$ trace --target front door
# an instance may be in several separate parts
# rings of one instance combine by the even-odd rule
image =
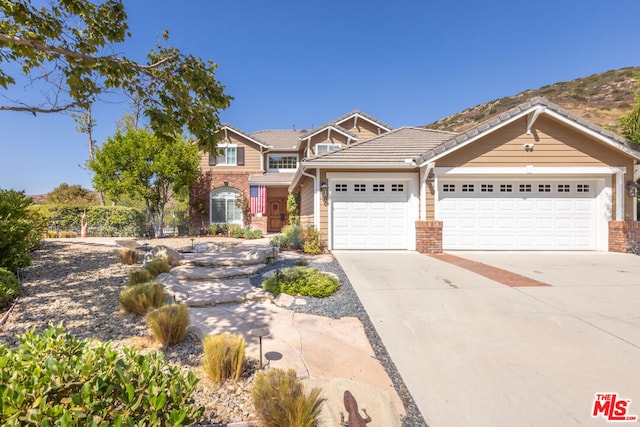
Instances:
[[[269,209],[268,214],[268,232],[279,232],[285,224],[286,220],[286,216],[283,207],[283,200],[279,199],[273,199],[268,202]]]

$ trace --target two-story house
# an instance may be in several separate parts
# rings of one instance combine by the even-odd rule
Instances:
[[[288,222],[286,203],[290,186],[302,160],[310,157],[329,152],[389,131],[391,127],[360,111],[354,111],[312,130],[266,130],[248,133],[228,124],[223,124],[219,131],[219,142],[216,152],[201,155],[200,167],[201,177],[191,191],[191,224],[193,228],[205,228],[210,224],[245,224],[249,213],[251,228],[261,229],[264,233],[279,232]],[[249,210],[242,210],[242,200],[248,204]]]
[[[573,250],[628,251],[628,240],[640,240],[636,203],[640,173],[640,151],[624,139],[541,98],[535,98],[461,133],[454,133],[415,127],[393,128],[367,114],[355,111],[309,131],[273,130],[247,133],[226,124],[220,128],[219,154],[202,156],[200,180],[191,193],[198,207],[192,214],[197,223],[243,223],[243,212],[238,201],[246,197],[252,227],[275,233],[287,222],[286,198],[289,193],[299,195],[301,222],[318,230],[328,249],[397,249],[437,252],[444,250]]]

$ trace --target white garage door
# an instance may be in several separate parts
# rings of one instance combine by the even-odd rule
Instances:
[[[438,185],[438,217],[443,223],[443,249],[528,250],[596,250],[596,183],[591,181],[547,180],[519,180],[495,182],[482,182],[477,179],[462,181],[441,180]]]
[[[331,185],[333,249],[408,249],[408,186],[406,182],[381,180],[380,182],[334,181]]]

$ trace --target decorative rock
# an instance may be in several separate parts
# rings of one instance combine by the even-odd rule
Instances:
[[[189,296],[187,289],[172,275],[168,273],[162,273],[155,278],[155,282],[161,284],[167,293],[177,302],[183,302],[187,300]]]
[[[335,278],[339,283],[340,281],[338,275],[334,274],[336,273],[321,271],[321,273],[329,277]]]
[[[162,257],[167,259],[170,265],[177,265],[180,260],[184,259],[184,257],[181,253],[174,249],[163,245],[160,245],[153,248],[152,253],[154,257]]]
[[[194,249],[195,253],[206,253],[217,252],[220,250],[220,246],[216,244],[208,242],[203,242],[205,243],[199,243],[194,246]]]
[[[295,301],[295,305],[300,306],[302,306],[307,305],[307,301],[305,299],[301,298],[296,298]]]
[[[278,250],[274,247],[267,247],[263,248],[257,248],[250,251],[245,257],[245,259],[254,261],[258,263],[270,263],[274,261],[277,255]]]
[[[280,293],[276,298],[274,302],[277,306],[285,308],[289,308],[290,307],[295,303],[295,298],[292,296],[284,293]]]

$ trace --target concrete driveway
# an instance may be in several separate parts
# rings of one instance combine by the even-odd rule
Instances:
[[[591,417],[596,393],[618,393],[618,399],[630,399],[627,415],[640,415],[640,257],[626,254],[587,252],[460,252],[452,254],[526,276],[551,286],[511,287],[436,258],[411,252],[389,251],[335,251],[334,255],[344,269],[423,415],[431,427],[466,426],[598,426],[612,425],[603,416]]]

